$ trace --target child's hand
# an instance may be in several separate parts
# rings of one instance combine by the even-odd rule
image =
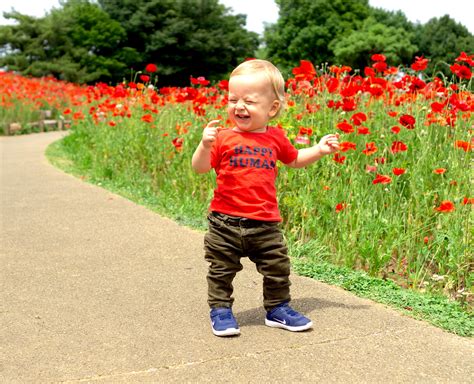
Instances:
[[[216,140],[220,127],[216,127],[215,125],[221,121],[219,120],[211,120],[204,129],[203,132],[202,143],[205,148],[211,148],[214,141]]]
[[[322,155],[326,155],[331,154],[338,151],[340,147],[339,144],[339,134],[328,134],[330,135],[323,136],[318,144],[320,151]]]

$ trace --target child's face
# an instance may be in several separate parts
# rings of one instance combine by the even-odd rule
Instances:
[[[280,103],[275,96],[269,79],[263,73],[253,73],[249,74],[236,75],[230,78],[229,83],[228,107],[227,110],[230,118],[238,130],[248,132],[265,132],[268,121],[275,116],[279,109]]]

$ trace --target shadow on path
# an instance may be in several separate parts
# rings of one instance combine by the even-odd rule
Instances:
[[[368,309],[369,305],[350,305],[313,297],[309,297],[305,298],[299,298],[291,300],[291,306],[296,310],[304,314],[307,314],[315,310],[322,310],[330,308],[341,308],[355,310]],[[264,323],[265,316],[265,312],[262,307],[258,307],[240,312],[234,314],[238,319],[239,325],[244,326],[250,326],[254,325],[259,326]]]

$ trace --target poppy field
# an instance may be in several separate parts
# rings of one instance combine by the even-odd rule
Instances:
[[[340,133],[341,150],[304,169],[290,169],[280,166],[277,186],[284,231],[292,249],[305,248],[304,261],[311,264],[323,261],[365,271],[371,275],[391,279],[401,286],[443,294],[462,302],[472,302],[473,259],[472,254],[472,142],[474,103],[471,78],[474,56],[462,52],[451,66],[452,78],[427,78],[422,74],[429,59],[417,57],[410,68],[391,67],[383,54],[372,55],[372,65],[359,72],[347,66],[317,67],[304,60],[287,75],[287,109],[273,124],[282,128],[297,148],[316,144],[321,136],[330,133]],[[138,193],[165,212],[188,223],[203,225],[214,185],[214,174],[197,175],[191,169],[191,157],[201,138],[202,130],[209,120],[220,119],[223,126],[230,126],[226,114],[228,80],[212,84],[203,77],[191,78],[189,87],[159,87],[159,68],[151,64],[129,81],[113,86],[101,83],[90,86],[80,86],[51,79],[32,79],[9,73],[0,73],[0,122],[15,121],[33,117],[42,109],[51,109],[56,116],[72,121],[71,133],[61,143],[72,161],[96,180],[112,180],[132,194]]]

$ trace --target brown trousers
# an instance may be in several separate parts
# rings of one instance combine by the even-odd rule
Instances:
[[[240,257],[247,257],[254,262],[259,273],[263,275],[263,304],[267,311],[281,303],[290,300],[290,263],[284,238],[277,222],[261,222],[222,214],[214,212],[208,215],[209,227],[204,240],[205,259],[210,263],[207,277],[208,287],[208,303],[211,308],[222,307],[232,307],[234,299],[232,296],[233,290],[232,282],[237,272],[241,271],[243,267],[240,261]]]

